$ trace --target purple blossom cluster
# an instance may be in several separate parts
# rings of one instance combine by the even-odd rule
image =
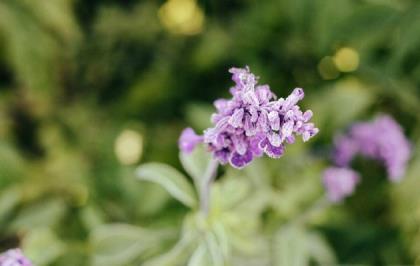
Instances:
[[[334,161],[337,167],[330,167],[324,173],[323,178],[323,182],[326,189],[328,198],[333,202],[337,202],[352,194],[360,178],[358,173],[349,168],[354,157],[360,154],[368,158],[383,162],[386,168],[391,181],[399,181],[404,176],[407,164],[411,154],[411,149],[409,141],[406,138],[400,125],[388,115],[382,115],[370,122],[362,122],[354,124],[346,135],[342,135],[336,138],[335,144]]]
[[[11,249],[1,254],[0,255],[0,266],[32,266],[32,263],[25,257],[20,249]]]
[[[278,158],[283,155],[286,144],[294,143],[296,135],[301,136],[305,142],[318,133],[318,129],[310,121],[312,114],[310,110],[303,112],[297,104],[304,96],[304,90],[297,88],[286,98],[277,98],[267,85],[258,85],[258,78],[247,68],[233,68],[229,70],[236,85],[229,90],[233,98],[227,99],[219,99],[214,102],[217,112],[212,115],[211,120],[214,126],[204,131],[203,136],[199,136],[190,128],[185,129],[181,135],[179,142],[180,149],[184,152],[191,152],[197,144],[203,142],[218,161],[222,164],[230,163],[234,168],[242,168],[249,164],[255,157],[259,157],[265,154],[272,158]]]
[[[351,169],[347,168],[334,167],[330,167],[324,171],[323,179],[323,183],[326,188],[327,192],[327,196],[330,201],[334,202],[338,202],[346,197],[351,195],[354,191],[356,186],[360,179],[360,177],[358,173]]]
[[[336,139],[335,144],[336,148],[334,158],[336,165],[344,167],[348,167],[355,156],[359,154],[365,157],[382,162],[386,168],[389,177],[391,181],[398,181],[404,176],[407,164],[411,154],[411,145],[405,136],[401,127],[394,119],[386,115],[381,115],[371,122],[357,123],[351,127],[347,135],[341,136]]]

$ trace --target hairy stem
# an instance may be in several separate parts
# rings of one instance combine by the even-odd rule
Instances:
[[[207,167],[201,183],[200,196],[200,208],[203,213],[207,216],[209,211],[210,198],[211,190],[211,186],[216,176],[217,171],[218,167],[219,164],[217,160],[213,159],[212,158]]]

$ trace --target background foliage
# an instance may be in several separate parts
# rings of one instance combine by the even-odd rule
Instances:
[[[190,209],[174,199],[159,185],[135,180],[134,167],[141,162],[158,161],[169,164],[185,174],[178,158],[177,137],[186,124],[200,130],[207,126],[212,100],[226,95],[231,82],[227,71],[229,67],[247,65],[279,95],[286,95],[295,87],[306,88],[305,106],[313,109],[320,134],[307,145],[295,144],[280,161],[261,160],[244,172],[223,169],[215,193],[234,196],[219,203],[224,217],[215,219],[231,231],[228,243],[243,254],[230,253],[234,265],[295,265],[330,262],[378,265],[420,263],[420,157],[420,4],[414,0],[264,0],[201,1],[187,0],[152,1],[80,0],[0,0],[0,251],[20,244],[37,265],[137,265],[146,261],[151,265],[172,265],[188,252],[170,251],[156,263],[156,254],[166,254],[176,241],[180,251],[198,248],[191,266],[205,260],[206,248],[223,247],[222,234],[211,239],[202,247],[187,240],[197,238],[186,233],[199,226]],[[406,177],[400,184],[390,185],[381,167],[365,161],[355,165],[365,179],[357,193],[343,204],[316,215],[305,226],[293,222],[323,194],[320,175],[329,162],[329,154],[334,134],[344,130],[355,120],[368,119],[381,112],[390,113],[401,123],[412,142],[414,154]]]

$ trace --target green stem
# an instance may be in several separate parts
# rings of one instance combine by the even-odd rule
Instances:
[[[217,160],[213,159],[212,158],[207,167],[201,183],[200,196],[200,210],[205,214],[203,215],[207,216],[209,212],[209,208],[211,192],[211,187],[214,180],[215,179],[218,167],[219,164]]]

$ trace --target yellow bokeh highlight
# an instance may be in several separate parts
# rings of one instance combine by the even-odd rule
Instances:
[[[357,51],[355,49],[347,47],[344,47],[339,49],[336,53],[333,58],[333,60],[338,70],[342,72],[350,72],[354,71],[358,68],[359,64],[359,55]]]
[[[161,24],[169,31],[177,34],[192,35],[200,33],[202,31],[204,23],[204,14],[200,7],[196,4],[198,3],[194,0],[169,0],[159,8],[158,14]]]
[[[125,165],[129,165],[137,163],[141,157],[143,150],[143,139],[142,135],[133,130],[127,129],[122,131],[115,141],[114,150],[117,158],[121,163]]]

